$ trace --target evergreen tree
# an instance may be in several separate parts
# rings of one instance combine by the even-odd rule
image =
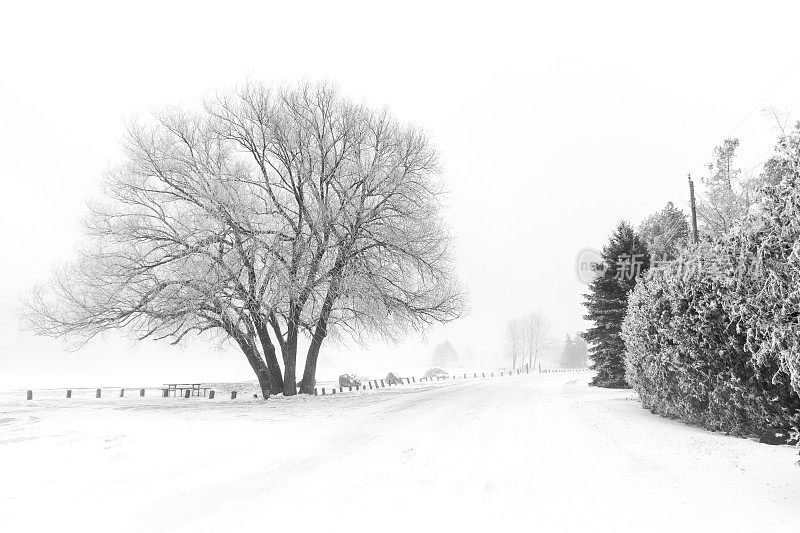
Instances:
[[[566,335],[562,352],[561,359],[561,364],[562,368],[573,368],[574,363],[576,354],[576,348],[575,344],[570,336]]]
[[[587,312],[584,318],[595,324],[583,334],[584,339],[591,345],[590,350],[593,370],[598,371],[590,385],[614,388],[626,388],[624,357],[625,345],[620,335],[621,327],[626,311],[628,293],[632,290],[641,274],[649,268],[649,256],[644,242],[627,222],[621,220],[602,252],[603,263],[594,265],[599,274],[590,285],[590,291],[585,297]]]

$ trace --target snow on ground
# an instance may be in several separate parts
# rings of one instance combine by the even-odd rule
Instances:
[[[534,375],[435,383],[316,397],[277,398],[267,402],[245,399],[84,398],[3,402],[0,406],[0,531],[264,531],[287,526],[305,531],[394,531],[492,527],[505,530],[521,526],[542,531],[694,531],[706,526],[715,531],[761,531],[800,524],[800,477],[796,448],[774,447],[709,432],[657,417],[642,409],[632,392],[588,388],[588,373]]]

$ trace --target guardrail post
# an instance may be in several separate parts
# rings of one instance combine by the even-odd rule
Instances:
[[[379,380],[381,381],[381,386],[382,388],[385,387],[385,383],[384,379]]]
[[[316,387],[314,390],[314,396],[317,396],[318,395],[318,391]]]
[[[336,394],[336,392],[337,392],[335,387],[333,388],[332,389],[331,394]]]
[[[140,392],[140,397],[144,397],[145,395],[145,389],[143,388],[141,388],[139,392]]]
[[[232,400],[236,399],[237,395],[237,391],[232,391],[231,394],[231,398]]]
[[[169,396],[169,389],[162,389],[162,397],[166,397],[165,398]]]
[[[190,389],[186,389],[184,392],[184,398],[190,398],[191,391]]]
[[[66,398],[69,399],[72,397],[72,391],[71,389],[67,389],[66,394]]]
[[[325,387],[322,387],[321,390],[322,395],[326,395],[326,391]]]
[[[27,390],[26,395],[26,399],[28,400],[32,400],[33,398],[33,391],[31,390]]]
[[[214,390],[210,390],[208,393],[208,398],[210,399],[214,399],[215,395],[215,391]]]
[[[101,398],[101,389],[97,388],[99,389],[96,389],[96,398]]]
[[[369,388],[371,391],[373,388],[372,381],[370,381],[368,382]]]

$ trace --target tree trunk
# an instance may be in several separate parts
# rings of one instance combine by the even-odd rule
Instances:
[[[300,388],[300,394],[313,394],[316,381],[315,375],[318,357],[320,349],[325,333],[318,335],[317,333],[320,329],[319,322],[307,354],[303,377]]]
[[[237,342],[257,377],[262,394],[263,399],[266,400],[270,398],[270,373],[265,362],[260,355],[255,344],[254,339],[245,334],[229,319],[223,318],[221,324],[224,330]]]
[[[299,311],[292,305],[290,311],[290,318],[287,324],[287,337],[282,352],[284,363],[284,373],[283,392],[284,396],[291,396],[297,394],[296,381],[296,363],[297,353],[298,333]]]
[[[343,266],[339,255],[332,280],[330,285],[313,334],[312,341],[307,354],[303,378],[301,385],[301,393],[313,394],[316,378],[315,376],[318,357],[321,345],[327,334],[327,325],[332,309],[334,301],[338,295],[338,291]]]
[[[283,396],[291,396],[297,394],[296,381],[296,364],[297,346],[296,337],[294,342],[287,342],[286,349],[283,354],[284,365]]]
[[[246,354],[247,358],[257,377],[262,394],[263,399],[265,400],[269,399],[271,393],[270,390],[270,373],[264,361],[254,353]]]
[[[276,350],[270,338],[266,323],[262,317],[254,320],[255,325],[262,347],[269,375],[269,380],[270,390],[272,394],[277,394],[283,391],[284,385],[280,367],[276,355]]]

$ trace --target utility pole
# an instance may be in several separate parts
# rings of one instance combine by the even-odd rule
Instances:
[[[693,240],[694,244],[699,242],[699,238],[697,225],[697,221],[695,200],[694,187],[692,179],[690,173],[688,176],[690,195],[690,199],[692,222]]]

